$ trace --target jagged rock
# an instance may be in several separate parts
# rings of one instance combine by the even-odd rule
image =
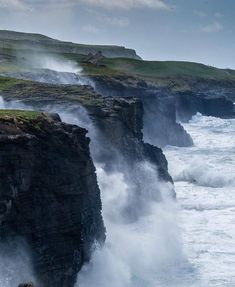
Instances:
[[[117,167],[119,161],[121,166],[126,164],[130,167],[129,170],[133,170],[136,164],[145,161],[149,161],[157,168],[160,178],[165,181],[172,181],[172,180],[168,172],[168,168],[166,159],[161,149],[145,143],[143,139],[143,117],[144,111],[142,102],[138,99],[134,98],[115,98],[110,100],[103,113],[98,114],[90,111],[90,115],[94,120],[95,125],[100,132],[99,142],[102,144],[97,154],[96,160],[105,163],[110,171],[114,162],[116,163],[115,167]]]
[[[144,137],[146,141],[157,146],[163,147],[167,145],[180,146],[193,146],[193,141],[189,134],[186,132],[181,124],[177,122],[176,115],[177,112],[174,95],[169,91],[165,89],[161,89],[147,85],[144,81],[138,80],[132,77],[114,77],[98,76],[93,78],[96,84],[96,90],[106,96],[118,98],[134,96],[138,98],[143,102],[144,108]]]
[[[23,103],[28,103],[37,109],[41,109],[46,106],[57,105],[61,104],[73,107],[73,110],[76,114],[76,104],[81,105],[86,109],[94,124],[100,132],[100,142],[99,149],[95,156],[97,161],[102,161],[107,164],[123,159],[134,164],[138,161],[145,160],[144,144],[143,133],[144,123],[143,123],[145,114],[143,104],[141,100],[133,97],[104,97],[94,92],[90,87],[84,86],[60,86],[38,83],[30,83],[31,87],[28,83],[24,85],[15,87],[3,94],[5,99],[10,100],[22,99]],[[167,178],[171,180],[167,168],[163,168],[165,175],[163,178]],[[161,169],[161,160],[160,160],[154,164]],[[162,137],[161,132],[157,136],[159,142]]]
[[[58,116],[34,112],[0,111],[0,226],[1,242],[7,245],[15,238],[24,238],[29,248],[35,273],[41,285],[47,287],[74,286],[76,275],[85,261],[89,260],[92,245],[95,241],[103,242],[105,238],[105,231],[102,219],[100,193],[97,182],[94,166],[90,156],[89,147],[89,140],[86,136],[87,131],[79,127],[63,123],[59,120]]]
[[[178,93],[176,97],[177,116],[181,121],[186,122],[192,118],[192,116],[199,112],[203,115],[207,116],[211,116],[223,118],[235,118],[235,112],[233,102],[224,96],[220,95],[215,96],[204,94],[199,94],[191,92],[184,93]]]

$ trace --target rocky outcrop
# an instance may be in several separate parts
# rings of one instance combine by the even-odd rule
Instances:
[[[176,121],[176,109],[175,96],[168,90],[147,85],[146,82],[130,77],[94,77],[93,79],[96,84],[96,90],[104,95],[114,97],[127,97],[134,96],[139,98],[143,102],[144,110],[144,137],[146,141],[157,146],[163,147],[167,145],[180,146],[191,146],[193,142],[189,134],[186,132],[181,124]]]
[[[228,99],[224,95],[218,96],[220,95],[214,96],[205,94],[201,94],[186,92],[188,93],[178,93],[176,96],[176,102],[177,116],[181,121],[186,122],[191,119],[193,115],[194,115],[198,112],[206,116],[210,116],[222,118],[235,118],[235,112],[233,102]]]
[[[142,102],[138,99],[134,98],[116,98],[108,100],[107,105],[102,111],[98,112],[91,109],[87,109],[99,132],[99,143],[100,147],[96,156],[96,160],[106,164],[108,170],[114,168],[118,169],[120,163],[121,168],[126,165],[128,166],[128,172],[132,171],[139,162],[148,161],[156,168],[161,179],[165,181],[172,181],[172,180],[168,172],[168,168],[166,159],[161,149],[149,144],[145,143],[143,139],[143,117],[144,111]]]
[[[104,163],[108,166],[112,166],[112,161],[116,163],[122,159],[126,162],[135,164],[135,163],[146,159],[145,145],[143,137],[144,117],[144,110],[142,100],[132,97],[105,97],[98,94],[92,89],[86,86],[68,86],[58,85],[60,86],[39,83],[23,82],[22,84],[18,84],[2,94],[5,100],[20,100],[24,103],[32,106],[36,109],[41,109],[53,106],[58,106],[62,105],[67,107],[76,117],[76,112],[79,113],[79,106],[84,107],[88,113],[99,134],[99,148],[94,154],[96,160]],[[166,160],[161,150],[152,146],[152,149],[158,150],[158,159],[155,157],[154,165],[159,169],[163,179],[171,180],[167,170]],[[160,133],[157,138],[161,138]],[[147,148],[149,153],[150,147]]]
[[[51,115],[34,112],[0,111],[0,240],[7,245],[15,238],[24,238],[29,248],[35,272],[41,286],[51,287],[74,286],[76,275],[85,261],[89,260],[92,246],[95,241],[103,242],[105,238],[105,231],[102,219],[100,193],[97,182],[94,166],[90,156],[89,145],[89,140],[86,136],[87,131],[79,127],[62,123],[57,115]]]

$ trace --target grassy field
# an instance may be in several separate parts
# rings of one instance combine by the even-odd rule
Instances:
[[[104,58],[98,61],[98,65],[84,62],[84,55],[76,53],[58,52],[51,52],[47,54],[55,58],[59,58],[71,60],[77,62],[83,69],[83,74],[90,77],[95,76],[118,77],[120,76],[125,78],[132,77],[136,78],[138,80],[143,80],[151,84],[162,87],[167,87],[176,91],[186,91],[191,90],[192,81],[208,81],[212,80],[217,81],[232,82],[235,86],[235,70],[221,69],[197,63],[190,62],[164,61],[147,61],[124,58]],[[24,65],[25,60],[30,53],[36,53],[29,50],[2,48],[0,44],[0,74],[18,73],[26,71],[33,71],[30,67],[27,69],[27,65]],[[4,89],[9,85],[20,83],[16,80],[4,80],[0,79],[0,89]],[[45,55],[45,51],[38,51],[36,56]],[[117,49],[114,46],[113,49]]]
[[[15,110],[0,110],[0,119],[5,118],[13,118],[25,120],[33,120],[39,117],[41,113],[33,111]]]
[[[139,60],[118,58],[116,59],[109,59],[105,58],[100,61],[101,67],[84,67],[86,72],[95,74],[100,73],[109,73],[126,74],[136,76],[142,78],[147,78],[151,79],[163,77],[191,77],[211,79],[220,80],[235,80],[235,71],[231,70],[219,69],[214,67],[208,66],[201,64],[189,62],[163,61],[143,61]]]

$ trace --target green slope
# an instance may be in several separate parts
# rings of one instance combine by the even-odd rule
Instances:
[[[213,80],[215,81],[230,82],[235,86],[235,70],[221,69],[201,64],[190,62],[162,61],[145,61],[137,59],[133,59],[124,57],[120,58],[116,57],[121,50],[128,54],[128,50],[122,47],[112,46],[91,46],[58,41],[39,34],[34,34],[20,33],[0,30],[0,73],[15,72],[25,71],[24,60],[30,53],[35,53],[35,48],[38,55],[46,53],[50,54],[54,57],[61,57],[75,61],[83,67],[84,74],[90,76],[127,77],[134,77],[155,85],[171,87],[177,90],[186,90],[190,89],[191,82],[199,80],[208,81]],[[88,49],[108,51],[109,55],[116,54],[115,58],[106,57],[100,60],[97,65],[84,62],[84,51],[90,51]],[[12,45],[6,46],[7,40]],[[1,41],[6,41],[6,43],[1,45]],[[45,48],[40,50],[41,45]],[[24,48],[22,50],[22,44]]]
[[[61,41],[39,34],[34,34],[17,32],[4,30],[0,30],[0,48],[4,49],[11,49],[41,51],[55,52],[60,53],[64,53],[81,54],[86,55],[89,53],[95,53],[101,51],[107,57],[118,57],[133,58],[138,59],[140,58],[133,49],[128,49],[122,46],[98,45],[94,45],[80,44],[69,42]]]

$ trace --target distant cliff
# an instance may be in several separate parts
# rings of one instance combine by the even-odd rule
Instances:
[[[89,140],[86,136],[87,131],[79,127],[62,123],[57,115],[51,115],[27,111],[6,111],[0,110],[0,238],[1,242],[8,244],[15,238],[23,238],[29,247],[36,276],[43,286],[51,287],[74,286],[77,273],[85,261],[89,260],[92,245],[96,241],[103,242],[105,238],[105,231],[101,214],[101,206],[100,193],[96,178],[95,169],[89,153]]]
[[[86,109],[94,125],[99,132],[100,148],[97,157],[97,161],[102,161],[108,165],[117,160],[124,158],[126,162],[133,165],[137,162],[145,160],[152,161],[159,171],[160,176],[163,180],[172,181],[168,173],[166,160],[160,149],[146,144],[143,139],[144,113],[143,103],[138,99],[134,97],[106,97],[96,93],[90,86],[60,85],[56,85],[3,78],[0,77],[0,90],[5,100],[16,100],[32,106],[36,109],[44,109],[48,106],[64,106],[71,107],[72,112],[80,111],[75,107],[81,105]],[[156,155],[151,158],[150,154],[151,150]],[[162,138],[161,132],[156,137]]]
[[[114,58],[118,57],[125,58],[140,59],[140,58],[133,49],[128,49],[124,47],[120,46],[96,45],[77,44],[75,43],[56,40],[43,35],[37,34],[24,33],[16,32],[12,31],[0,30],[0,49],[26,50],[47,52],[58,53],[78,54],[83,55],[87,55],[90,53],[94,54],[101,51],[104,56]]]
[[[96,84],[97,91],[109,97],[120,98],[134,96],[140,99],[143,104],[144,109],[143,118],[144,123],[143,126],[144,137],[146,141],[157,146],[163,147],[167,145],[180,146],[191,146],[193,142],[189,134],[184,129],[182,125],[178,123],[176,118],[177,114],[176,103],[176,99],[171,92],[164,89],[160,89],[149,85],[145,82],[132,77],[122,76],[117,77],[117,76],[108,77],[104,76],[95,76],[93,78]]]

